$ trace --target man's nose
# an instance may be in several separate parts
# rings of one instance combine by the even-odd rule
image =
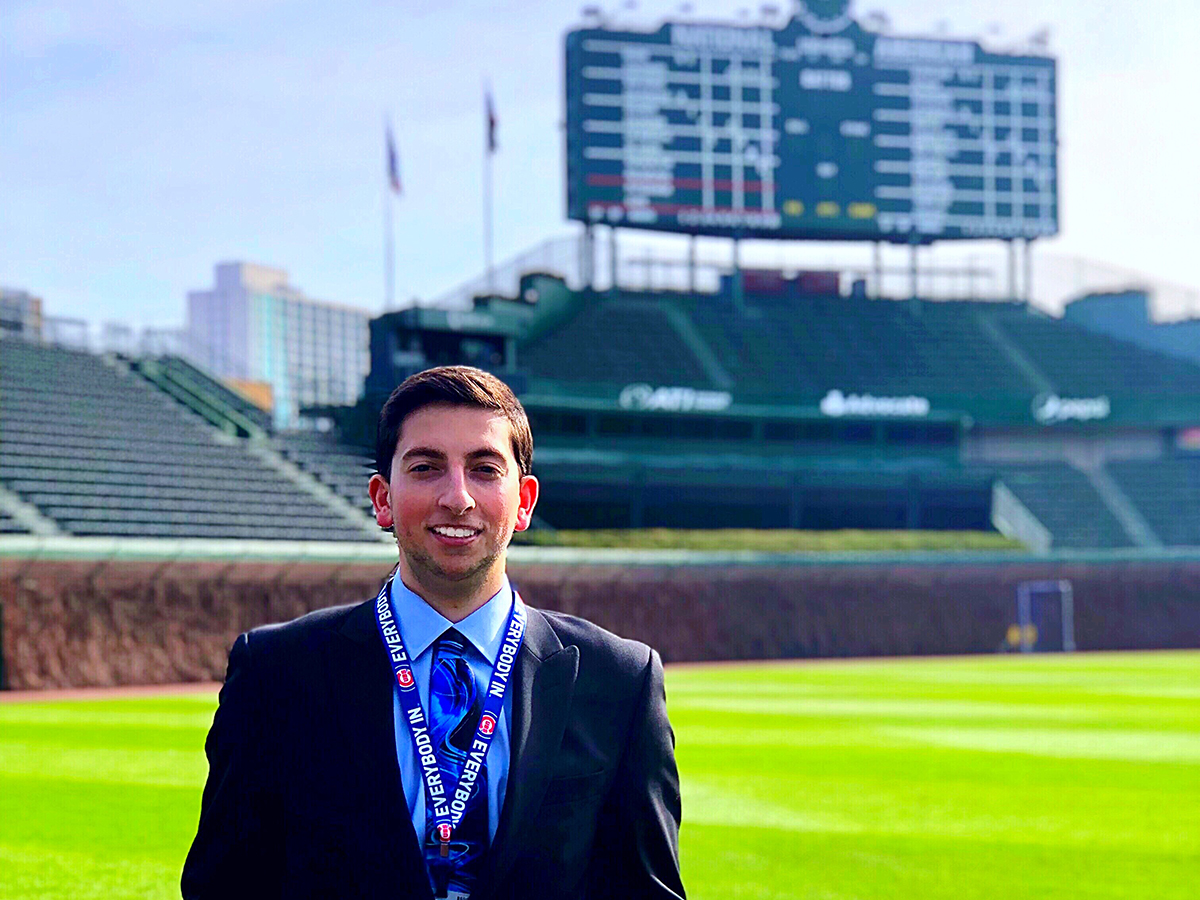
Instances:
[[[439,499],[439,504],[458,517],[476,506],[475,502],[469,491],[465,470],[452,468],[447,472],[447,476],[444,482],[444,489]]]

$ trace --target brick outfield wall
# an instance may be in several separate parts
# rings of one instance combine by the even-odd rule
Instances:
[[[530,604],[583,616],[621,635],[647,641],[668,661],[995,652],[1014,616],[1016,584],[1022,580],[1070,578],[1074,584],[1077,640],[1080,650],[1200,647],[1200,562],[1127,562],[1082,564],[1046,563],[923,565],[824,565],[777,567],[643,567],[539,565],[512,565],[511,578]],[[388,567],[362,566],[231,564],[112,564],[6,561],[0,574],[0,611],[3,617],[3,654],[10,689],[27,689],[173,683],[223,679],[228,650],[237,634],[259,624],[286,620],[320,607],[373,598]]]

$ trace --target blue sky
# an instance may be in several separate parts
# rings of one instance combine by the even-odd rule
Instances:
[[[433,297],[482,269],[481,207],[482,83],[489,78],[501,123],[495,177],[497,259],[571,230],[563,215],[561,35],[579,21],[579,3],[470,2],[453,4],[288,2],[104,3],[4,0],[0,5],[0,284],[41,294],[51,314],[162,325],[182,322],[185,291],[209,285],[214,262],[240,258],[280,266],[310,295],[374,310],[382,307],[383,118],[390,112],[400,147],[406,192],[396,206],[397,298]],[[1194,94],[1200,80],[1200,5],[1193,0],[980,1],[878,0],[856,5],[859,13],[883,9],[899,34],[935,33],[943,20],[957,38],[997,32],[997,41],[1015,40],[1049,24],[1060,67],[1062,234],[1044,246],[1200,286],[1194,258],[1200,243],[1200,123]],[[632,11],[623,3],[600,3],[628,21],[648,23],[677,13],[679,4],[643,1]],[[749,3],[695,1],[692,16],[732,22]]]

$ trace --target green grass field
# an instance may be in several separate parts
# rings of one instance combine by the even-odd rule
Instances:
[[[1020,543],[995,532],[895,530],[689,529],[646,528],[640,529],[560,530],[552,531],[536,529],[516,533],[513,544],[538,546],[588,548],[614,548],[644,550],[680,549],[702,551],[753,551],[775,553],[811,552],[816,553],[945,551],[1022,551],[1026,548]]]
[[[668,670],[668,693],[685,796],[681,851],[686,886],[693,898],[1078,898],[1193,898],[1200,894],[1200,652],[837,662]],[[193,830],[206,769],[201,747],[216,698],[202,695],[149,700],[0,704],[0,898],[176,897],[178,873]]]

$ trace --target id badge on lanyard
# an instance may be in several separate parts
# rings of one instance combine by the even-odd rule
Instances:
[[[421,705],[409,657],[402,639],[391,602],[391,577],[381,587],[375,603],[376,621],[392,665],[398,699],[413,745],[414,757],[421,771],[426,805],[426,819],[434,823],[442,857],[448,857],[451,837],[466,811],[466,801],[470,796],[500,722],[507,688],[522,643],[528,613],[519,595],[514,590],[512,607],[504,630],[501,648],[493,666],[480,717],[469,751],[469,760],[477,760],[479,764],[465,766],[456,785],[444,784],[436,757],[428,744],[429,722]],[[456,892],[446,895],[448,900],[466,900],[467,895]]]

